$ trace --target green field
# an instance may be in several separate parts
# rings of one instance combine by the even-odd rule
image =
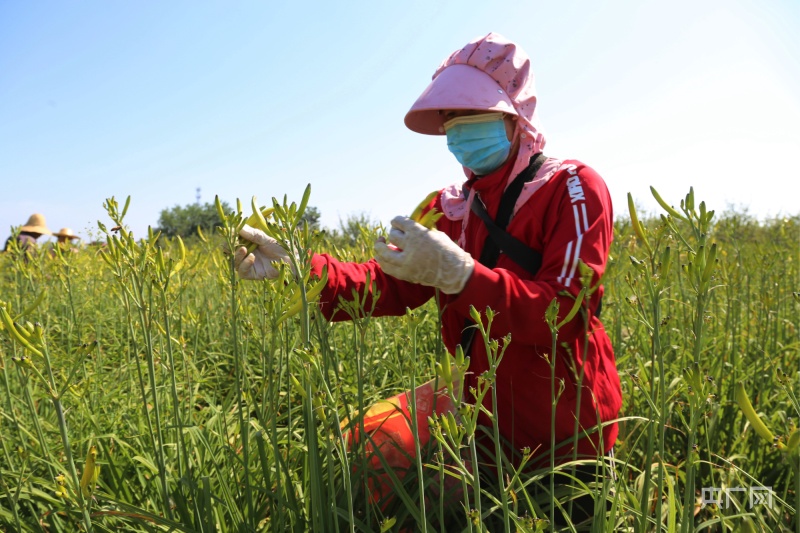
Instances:
[[[364,441],[348,450],[347,430],[360,424],[357,413],[380,399],[408,390],[437,376],[446,384],[449,360],[440,339],[437,310],[433,302],[402,317],[372,319],[357,297],[344,303],[355,321],[327,324],[307,295],[316,281],[302,279],[310,267],[302,261],[275,281],[241,282],[233,272],[229,250],[241,214],[227,214],[223,231],[182,243],[152,236],[137,240],[125,231],[121,207],[111,200],[101,230],[109,245],[84,248],[77,253],[41,253],[26,263],[7,253],[0,255],[0,300],[5,320],[0,337],[0,531],[279,531],[548,531],[551,519],[569,509],[572,493],[548,494],[554,469],[525,467],[549,455],[535,450],[522,459],[500,458],[500,467],[476,467],[476,434],[494,429],[472,426],[475,409],[465,405],[451,421],[433,421],[433,444],[420,450],[407,472],[387,474],[393,494],[383,502],[370,497],[367,461]],[[800,216],[758,221],[741,212],[707,213],[704,204],[689,195],[668,215],[618,219],[607,273],[602,317],[615,348],[624,397],[616,455],[617,481],[578,489],[608,501],[589,526],[564,526],[563,531],[800,531],[800,432],[796,428],[800,412]],[[327,251],[344,260],[366,260],[381,228],[361,227],[358,235],[308,231],[296,226],[303,209],[278,208],[274,226],[302,259],[304,250]],[[763,422],[743,415],[745,394]],[[570,464],[555,469],[570,473]]]

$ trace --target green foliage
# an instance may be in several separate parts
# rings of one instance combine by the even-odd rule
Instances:
[[[156,231],[161,231],[164,236],[169,237],[180,236],[185,239],[197,235],[197,228],[200,227],[202,232],[208,235],[213,235],[215,228],[220,227],[222,224],[218,217],[216,208],[213,202],[203,204],[194,203],[183,206],[175,205],[174,207],[162,210],[159,216]],[[303,220],[307,221],[312,230],[318,230],[321,214],[315,206],[308,206],[303,215]],[[225,202],[220,202],[226,213],[232,211],[230,205]]]
[[[558,489],[550,496],[550,479],[575,472],[569,465],[551,466],[542,450],[509,450],[496,434],[496,419],[468,393],[456,414],[428,419],[433,440],[406,469],[385,473],[391,494],[377,501],[370,495],[376,478],[369,478],[367,464],[388,464],[388,453],[369,456],[368,439],[349,440],[369,405],[438,376],[453,396],[470,363],[466,357],[450,358],[441,343],[437,308],[431,303],[402,317],[372,318],[373,302],[366,293],[349,295],[342,305],[356,320],[328,324],[310,297],[306,247],[361,261],[369,256],[377,229],[355,220],[348,226],[352,241],[301,230],[302,207],[281,205],[270,229],[296,251],[294,269],[283,268],[277,281],[241,282],[234,274],[230,255],[243,214],[225,208],[221,232],[207,232],[186,244],[165,235],[135,241],[124,229],[107,235],[109,245],[68,254],[39,254],[26,263],[0,253],[0,492],[0,531],[401,531],[543,531],[569,507],[571,494]],[[594,518],[595,531],[799,531],[800,475],[797,390],[800,385],[800,257],[797,246],[800,216],[762,222],[730,212],[715,219],[688,197],[677,217],[617,222],[605,284],[603,322],[614,346],[625,399],[616,451],[618,482],[582,485],[576,494],[610,503]],[[702,487],[773,487],[774,507],[748,505],[747,494],[734,493],[731,505],[699,505]],[[754,409],[777,439],[771,446],[755,433],[736,401],[736,388],[743,380]],[[498,365],[507,339],[491,339],[491,313],[478,309],[488,320],[479,334]],[[96,488],[84,499],[80,481],[93,446],[96,451]],[[113,226],[121,225],[125,210],[111,200],[106,205]],[[493,368],[482,377],[475,395],[492,395]],[[477,452],[502,459],[495,465],[474,464]],[[298,314],[286,319],[286,309],[295,299],[303,303]],[[409,423],[415,433],[426,428],[416,416]],[[549,321],[556,336],[560,325],[554,309]],[[479,410],[491,427],[480,426]]]
[[[367,213],[362,212],[357,214],[350,214],[343,220],[339,218],[339,228],[333,231],[333,237],[340,240],[340,246],[349,247],[355,246],[358,241],[363,238],[365,231],[378,225],[376,222],[372,221]]]
[[[200,227],[202,232],[210,235],[214,233],[214,228],[221,225],[217,215],[216,207],[213,203],[200,204],[194,203],[182,207],[177,205],[171,208],[161,210],[156,231],[161,231],[164,236],[169,237],[180,236],[184,238],[197,235],[197,228]],[[223,206],[226,211],[230,211],[230,206],[223,202]]]
[[[310,229],[315,230],[320,230],[320,220],[321,214],[318,208],[314,206],[308,206],[303,214],[302,219],[308,223]]]

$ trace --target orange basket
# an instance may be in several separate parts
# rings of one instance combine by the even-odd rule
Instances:
[[[376,451],[380,452],[387,466],[392,469],[397,477],[402,479],[416,457],[416,449],[411,424],[411,411],[409,407],[412,397],[410,390],[373,404],[363,415],[364,433],[369,436],[364,446],[370,472],[368,476],[368,484],[372,503],[383,502],[384,507],[392,500],[386,497],[392,492],[392,481],[385,472],[384,465]],[[434,414],[456,413],[457,406],[452,403],[445,385],[435,389],[437,384],[442,384],[441,380],[434,379],[415,388],[416,407],[415,411],[420,449],[424,449],[430,441],[428,418]],[[350,451],[358,444],[360,439],[360,424],[344,419],[341,424]],[[456,390],[455,396],[460,398],[460,390]]]

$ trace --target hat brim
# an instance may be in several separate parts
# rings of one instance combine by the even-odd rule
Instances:
[[[439,112],[441,110],[469,110],[498,111],[514,115],[518,115],[507,94],[493,78],[477,68],[463,64],[454,64],[443,69],[421,94],[406,115],[404,121],[408,128],[418,133],[433,135],[444,135],[443,118]]]
[[[25,225],[20,227],[20,231],[26,232],[37,233],[44,235],[53,235],[53,233],[47,228],[43,226],[33,225]]]

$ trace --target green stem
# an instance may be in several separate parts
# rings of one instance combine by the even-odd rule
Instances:
[[[469,436],[469,443],[474,472],[473,479],[473,487],[476,510],[479,521],[479,531],[484,531],[482,517],[481,494],[482,495],[479,471],[479,458],[477,453],[475,433]],[[475,410],[479,409],[478,405]]]
[[[508,502],[507,488],[503,477],[503,469],[501,441],[499,430],[497,407],[498,404],[496,391],[497,387],[491,386],[492,400],[492,407],[493,415],[492,420],[493,432],[493,436],[495,444],[495,458],[498,480],[498,486],[500,489],[500,495],[503,512],[504,528],[505,533],[510,533],[510,516]]]
[[[683,518],[680,531],[689,533],[693,525],[695,490],[695,449],[700,413],[695,401],[690,396],[690,422],[687,431],[688,435],[686,453],[685,485]],[[693,360],[696,369],[699,364],[703,341],[703,321],[707,291],[707,285],[701,282],[697,288],[695,311],[693,326],[694,339],[693,354]],[[694,394],[700,394],[699,390]]]
[[[26,404],[30,413],[42,451],[43,456],[49,457],[50,453],[44,433],[42,429],[40,419],[31,392],[31,381],[29,377],[20,371],[20,378],[23,382],[22,383],[23,390]],[[52,480],[55,476],[55,473],[51,464],[48,461],[47,465],[49,474]]]
[[[369,499],[369,487],[367,482],[368,462],[365,445],[367,441],[363,414],[365,413],[364,384],[365,377],[364,372],[364,360],[365,328],[361,321],[357,319],[352,321],[356,334],[356,338],[360,340],[355,345],[356,353],[357,375],[357,409],[358,413],[357,420],[357,434],[359,435],[357,453],[360,463],[360,480],[364,501],[364,509],[369,509],[370,504]],[[367,527],[371,527],[371,513],[366,513]]]
[[[555,524],[555,511],[556,507],[555,500],[555,430],[556,408],[558,399],[556,395],[555,386],[555,367],[557,343],[557,330],[551,327],[551,338],[552,338],[549,364],[550,368],[551,419],[550,422],[550,440],[549,463],[549,487],[550,501],[549,518],[551,526]]]
[[[131,305],[128,294],[123,292],[128,321],[129,349],[132,347],[132,353],[130,358],[135,362],[137,373],[138,384],[142,402],[142,414],[148,429],[148,435],[154,456],[158,454],[157,443],[154,434],[155,434],[150,417],[148,407],[145,379],[142,370],[134,328]]]
[[[795,507],[795,514],[794,518],[795,522],[795,533],[800,533],[800,453],[794,457],[795,464],[794,475]]]
[[[420,507],[420,513],[422,517],[426,517],[425,496],[425,486],[423,474],[421,450],[419,443],[418,418],[417,414],[416,391],[416,369],[413,370],[411,378],[410,401],[411,408],[409,411],[411,418],[411,426],[415,450],[416,464],[418,479],[418,484]],[[410,318],[412,323],[411,327],[412,349],[412,361],[417,362],[417,323],[415,317]],[[423,519],[420,525],[422,533],[427,533],[427,520]]]
[[[665,470],[664,466],[666,431],[666,413],[667,409],[666,394],[667,389],[664,359],[664,354],[662,353],[660,327],[661,319],[660,301],[656,293],[653,303],[653,330],[652,347],[654,355],[657,358],[659,378],[658,384],[659,390],[659,413],[658,428],[659,432],[658,443],[658,478],[656,486],[659,493],[656,503],[656,520],[660,522],[662,514],[663,500],[661,494],[664,483]]]
[[[310,497],[311,517],[313,526],[312,531],[325,531],[325,506],[322,491],[323,480],[319,454],[317,434],[317,426],[313,402],[314,394],[312,389],[311,376],[306,372],[305,377],[305,397],[303,401],[303,407],[308,466],[307,475],[307,480],[310,487]]]
[[[5,475],[0,475],[0,482],[2,485],[9,503],[9,507],[12,511],[17,530],[18,531],[23,531],[18,510],[18,496],[11,495],[11,491],[5,481]],[[9,469],[11,468],[10,460],[8,463]],[[5,441],[3,441],[4,448],[5,450]],[[18,488],[22,487],[20,482]],[[7,460],[9,455],[6,452]]]
[[[243,479],[247,509],[246,515],[250,520],[250,527],[255,530],[255,510],[249,476],[250,463],[249,458],[249,421],[245,421],[244,412],[246,406],[243,400],[244,363],[240,351],[238,333],[238,320],[239,308],[237,298],[237,287],[236,270],[231,255],[229,267],[231,322],[237,409],[242,442]],[[235,249],[232,242],[231,249]]]
[[[580,432],[580,421],[582,397],[582,386],[585,375],[586,360],[589,350],[589,333],[588,329],[591,318],[587,313],[582,312],[584,326],[583,335],[583,346],[580,370],[576,384],[575,415],[575,421],[573,429],[572,458],[573,463],[577,460],[578,450],[578,443]],[[567,515],[572,516],[574,499],[570,498],[568,505]],[[573,464],[570,468],[570,475],[575,476],[576,466]],[[601,435],[599,440],[602,440],[602,429],[600,429]],[[603,450],[599,449],[600,455],[603,455]]]
[[[92,529],[91,519],[87,503],[83,497],[71,449],[64,410],[59,397],[54,393],[50,396],[55,409],[61,438],[64,449],[66,459],[67,467],[69,471],[82,514],[83,520],[87,533],[91,533]],[[52,369],[50,360],[49,351],[45,343],[42,344],[42,353],[50,387],[52,391],[58,390]]]
[[[166,344],[170,370],[170,374],[172,398],[177,440],[179,444],[177,451],[178,455],[177,459],[179,478],[183,479],[186,472],[190,485],[194,486],[194,476],[189,459],[189,455],[184,436],[184,425],[181,413],[181,407],[178,395],[176,377],[175,360],[172,347],[171,324],[166,295],[168,285],[168,281],[161,291],[161,300],[164,316],[164,324],[166,336]],[[194,508],[194,512],[202,531],[202,520],[199,519],[201,515],[197,498],[189,498]],[[191,387],[187,390],[191,391]]]
[[[139,305],[138,306],[138,314],[144,340],[147,363],[148,376],[153,398],[153,410],[155,418],[155,427],[157,439],[155,450],[156,459],[158,466],[163,499],[162,504],[167,518],[172,519],[172,509],[170,503],[164,455],[164,440],[162,429],[155,369],[154,353],[152,341],[152,335],[148,326],[151,317],[147,314],[147,308],[152,309],[152,305],[147,306],[144,302],[144,291],[141,283],[137,283]]]

